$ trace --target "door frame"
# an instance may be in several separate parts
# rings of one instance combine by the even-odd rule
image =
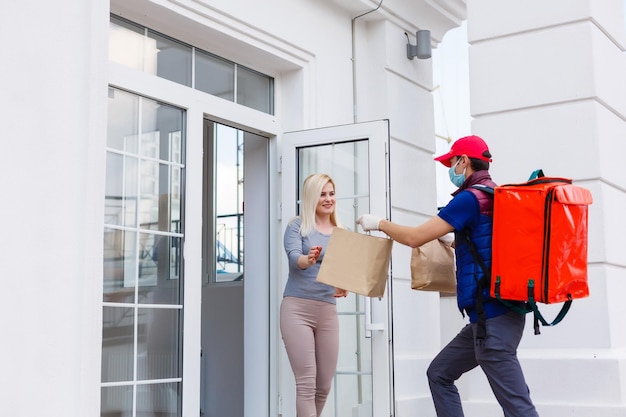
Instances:
[[[286,132],[282,137],[280,164],[282,195],[281,216],[284,227],[289,219],[295,215],[297,166],[296,162],[298,148],[303,147],[362,140],[368,140],[370,212],[389,217],[391,209],[390,197],[389,134],[389,120],[381,120],[298,131]],[[395,416],[395,401],[393,371],[392,294],[390,268],[385,295],[380,299],[366,299],[371,302],[366,310],[372,316],[365,319],[369,326],[365,330],[371,332],[372,344],[372,374],[373,416]],[[296,404],[289,404],[292,395],[286,391],[293,388],[286,386],[291,370],[284,349],[277,351],[280,357],[278,361],[280,380],[278,385],[280,404],[294,408]],[[285,257],[282,255],[281,278],[281,289],[286,281],[288,267]],[[373,235],[386,236],[381,232],[372,232]],[[290,416],[281,409],[279,413]]]

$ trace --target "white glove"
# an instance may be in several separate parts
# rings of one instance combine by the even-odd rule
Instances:
[[[360,225],[364,231],[379,230],[379,224],[382,219],[381,217],[375,216],[371,214],[364,214],[359,217],[355,222]]]
[[[439,238],[439,240],[449,246],[452,246],[455,240],[455,238],[454,233],[448,233]]]

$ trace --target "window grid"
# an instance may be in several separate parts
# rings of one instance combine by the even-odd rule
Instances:
[[[127,26],[132,26],[143,32],[144,42],[147,42],[151,34],[156,36],[165,38],[182,46],[189,48],[191,55],[191,78],[190,87],[196,89],[196,76],[198,76],[195,69],[197,53],[203,53],[228,63],[234,68],[234,79],[231,80],[234,89],[233,102],[273,115],[274,113],[274,79],[271,77],[254,70],[238,64],[204,50],[195,47],[173,38],[172,37],[143,26],[115,15],[111,14],[110,18],[110,22],[128,30]],[[237,73],[239,67],[243,68],[253,73],[260,75],[260,77],[266,80],[267,97],[263,101],[264,105],[255,106],[244,103],[238,103],[238,98],[237,90],[238,86],[237,79]],[[144,55],[141,59],[143,72],[149,72],[149,61]],[[258,94],[258,88],[257,91],[252,91],[251,94]],[[147,46],[143,48],[145,53]],[[171,81],[178,82],[176,80]]]
[[[169,243],[176,241],[181,249],[184,236],[183,224],[184,136],[184,111],[169,106],[179,118],[179,125],[162,125],[154,107],[161,103],[110,87],[109,99],[131,95],[136,99],[137,112],[132,115],[137,127],[115,132],[118,142],[106,144],[107,155],[116,155],[124,161],[121,167],[114,165],[107,167],[123,178],[120,185],[107,193],[105,200],[120,200],[119,213],[105,214],[104,222],[105,236],[107,231],[134,234],[132,244],[126,237],[122,238],[121,258],[130,260],[134,265],[129,271],[123,270],[121,279],[117,278],[112,283],[117,286],[110,295],[105,287],[103,303],[103,333],[109,332],[110,338],[103,337],[103,357],[108,361],[102,365],[108,370],[100,383],[103,397],[101,415],[107,416],[122,412],[134,417],[150,409],[167,410],[170,417],[180,414],[181,387],[183,382],[181,349],[183,302],[182,297],[183,281],[182,270],[172,265],[173,250]],[[174,280],[171,287],[177,295],[172,299],[161,299],[157,296],[147,297],[146,293],[156,294],[163,282],[141,273],[142,236],[154,243],[160,238],[167,249],[159,252],[167,254],[163,274],[166,280]],[[150,326],[164,318],[169,318],[171,332],[164,331],[166,342],[164,354],[154,350],[155,344],[148,340],[154,333]],[[121,294],[132,286],[132,300],[125,298],[121,301],[106,298],[117,291]],[[167,195],[166,207],[161,207],[159,198],[164,191]],[[114,338],[125,337],[124,326],[129,330],[127,334],[132,340],[118,341]],[[134,160],[135,169],[126,170],[129,160]],[[149,125],[144,125],[145,111],[150,114]],[[128,244],[133,248],[130,254],[122,248]],[[133,210],[131,223],[123,219],[131,215],[129,210]],[[125,368],[131,372],[119,374],[117,370]],[[160,221],[166,212],[165,227]],[[165,189],[159,189],[159,182],[166,184]],[[125,345],[132,357],[125,356]],[[152,257],[157,253],[153,243]],[[156,216],[159,220],[157,225],[152,219]],[[160,135],[153,129],[163,129]],[[125,180],[130,177],[135,178],[129,183]],[[115,124],[116,120],[110,118],[109,123]],[[111,350],[105,355],[104,348]],[[158,326],[168,329],[166,324]]]

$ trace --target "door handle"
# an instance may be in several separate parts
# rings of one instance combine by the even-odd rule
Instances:
[[[372,301],[371,297],[364,297],[365,299],[364,307],[365,313],[364,311],[365,319],[365,338],[371,338],[372,334],[372,331],[383,331],[385,328],[383,323],[373,323],[371,313],[371,305]]]

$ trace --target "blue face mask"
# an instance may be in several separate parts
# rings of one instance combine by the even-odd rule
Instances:
[[[449,176],[451,181],[455,186],[460,187],[465,181],[465,171],[461,174],[456,174],[455,169],[458,164],[461,160],[462,159],[458,158],[456,163],[452,166],[450,167],[449,172]]]

